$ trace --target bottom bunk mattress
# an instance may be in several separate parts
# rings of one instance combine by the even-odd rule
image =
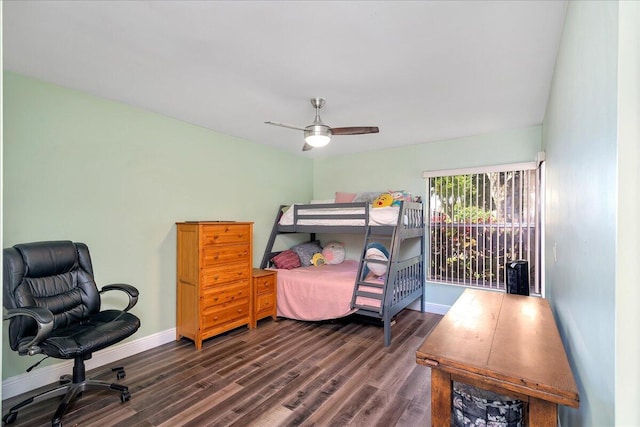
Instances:
[[[277,315],[291,319],[311,321],[329,320],[344,317],[357,311],[351,308],[351,301],[358,269],[358,261],[346,260],[340,264],[302,267],[289,270],[277,269]],[[358,297],[358,303],[376,307],[380,307],[380,301],[370,298]],[[381,289],[369,288],[370,292],[381,293]],[[366,279],[373,282],[384,283],[381,279]]]

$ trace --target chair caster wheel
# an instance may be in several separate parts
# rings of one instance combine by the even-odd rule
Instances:
[[[131,396],[129,392],[127,390],[126,392],[122,392],[120,398],[121,398],[121,402],[124,403],[130,400]]]
[[[9,412],[11,413],[7,413],[2,419],[4,423],[5,424],[9,424],[13,423],[16,419],[17,417],[17,413],[15,413]]]
[[[113,368],[112,371],[115,372],[116,372],[116,376],[118,380],[122,379],[126,377],[126,374],[124,368],[120,367],[116,368]]]
[[[52,423],[52,427],[62,427],[61,421],[59,420],[53,420]]]

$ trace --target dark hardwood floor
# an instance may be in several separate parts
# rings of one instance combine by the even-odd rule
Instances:
[[[196,351],[192,342],[186,339],[166,344],[89,372],[87,377],[116,382],[112,367],[125,366],[127,377],[117,382],[128,385],[132,396],[130,401],[121,404],[119,394],[105,391],[87,391],[76,401],[62,420],[64,426],[343,426],[430,426],[430,369],[415,363],[415,351],[442,316],[406,310],[397,317],[391,347],[383,347],[383,328],[357,319],[313,323],[282,319],[276,322],[270,319],[261,320],[257,329],[240,328],[204,342],[202,351]],[[12,426],[48,426],[58,403],[55,398],[21,411]],[[3,415],[14,404],[34,392],[3,400]]]

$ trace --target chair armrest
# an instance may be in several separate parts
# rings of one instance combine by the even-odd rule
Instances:
[[[29,342],[25,344],[21,344],[18,349],[19,354],[29,354],[30,356],[41,353],[42,351],[38,345],[48,337],[52,331],[54,326],[54,317],[51,311],[43,307],[23,307],[21,308],[15,308],[7,310],[3,320],[5,320],[20,316],[27,316],[32,318],[37,322],[38,331],[35,337]]]
[[[104,286],[99,292],[101,294],[108,291],[114,290],[118,290],[127,293],[129,300],[128,306],[122,311],[128,312],[132,307],[136,305],[139,293],[139,291],[134,286],[127,284],[110,284]]]

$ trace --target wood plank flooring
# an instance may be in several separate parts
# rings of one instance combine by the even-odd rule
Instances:
[[[89,372],[86,377],[128,384],[132,399],[122,404],[118,394],[105,391],[87,391],[76,401],[62,420],[64,426],[301,426],[430,426],[430,369],[415,363],[415,352],[442,316],[405,309],[396,319],[391,346],[383,347],[383,327],[352,318],[328,322],[302,322],[286,319],[260,321],[257,329],[240,328],[204,342],[202,351],[196,351],[192,342],[186,339],[166,344]],[[59,400],[55,398],[21,411],[12,426],[48,426]],[[3,415],[13,405],[35,392],[3,400]],[[111,368],[116,366],[125,366],[127,377],[117,382]]]

